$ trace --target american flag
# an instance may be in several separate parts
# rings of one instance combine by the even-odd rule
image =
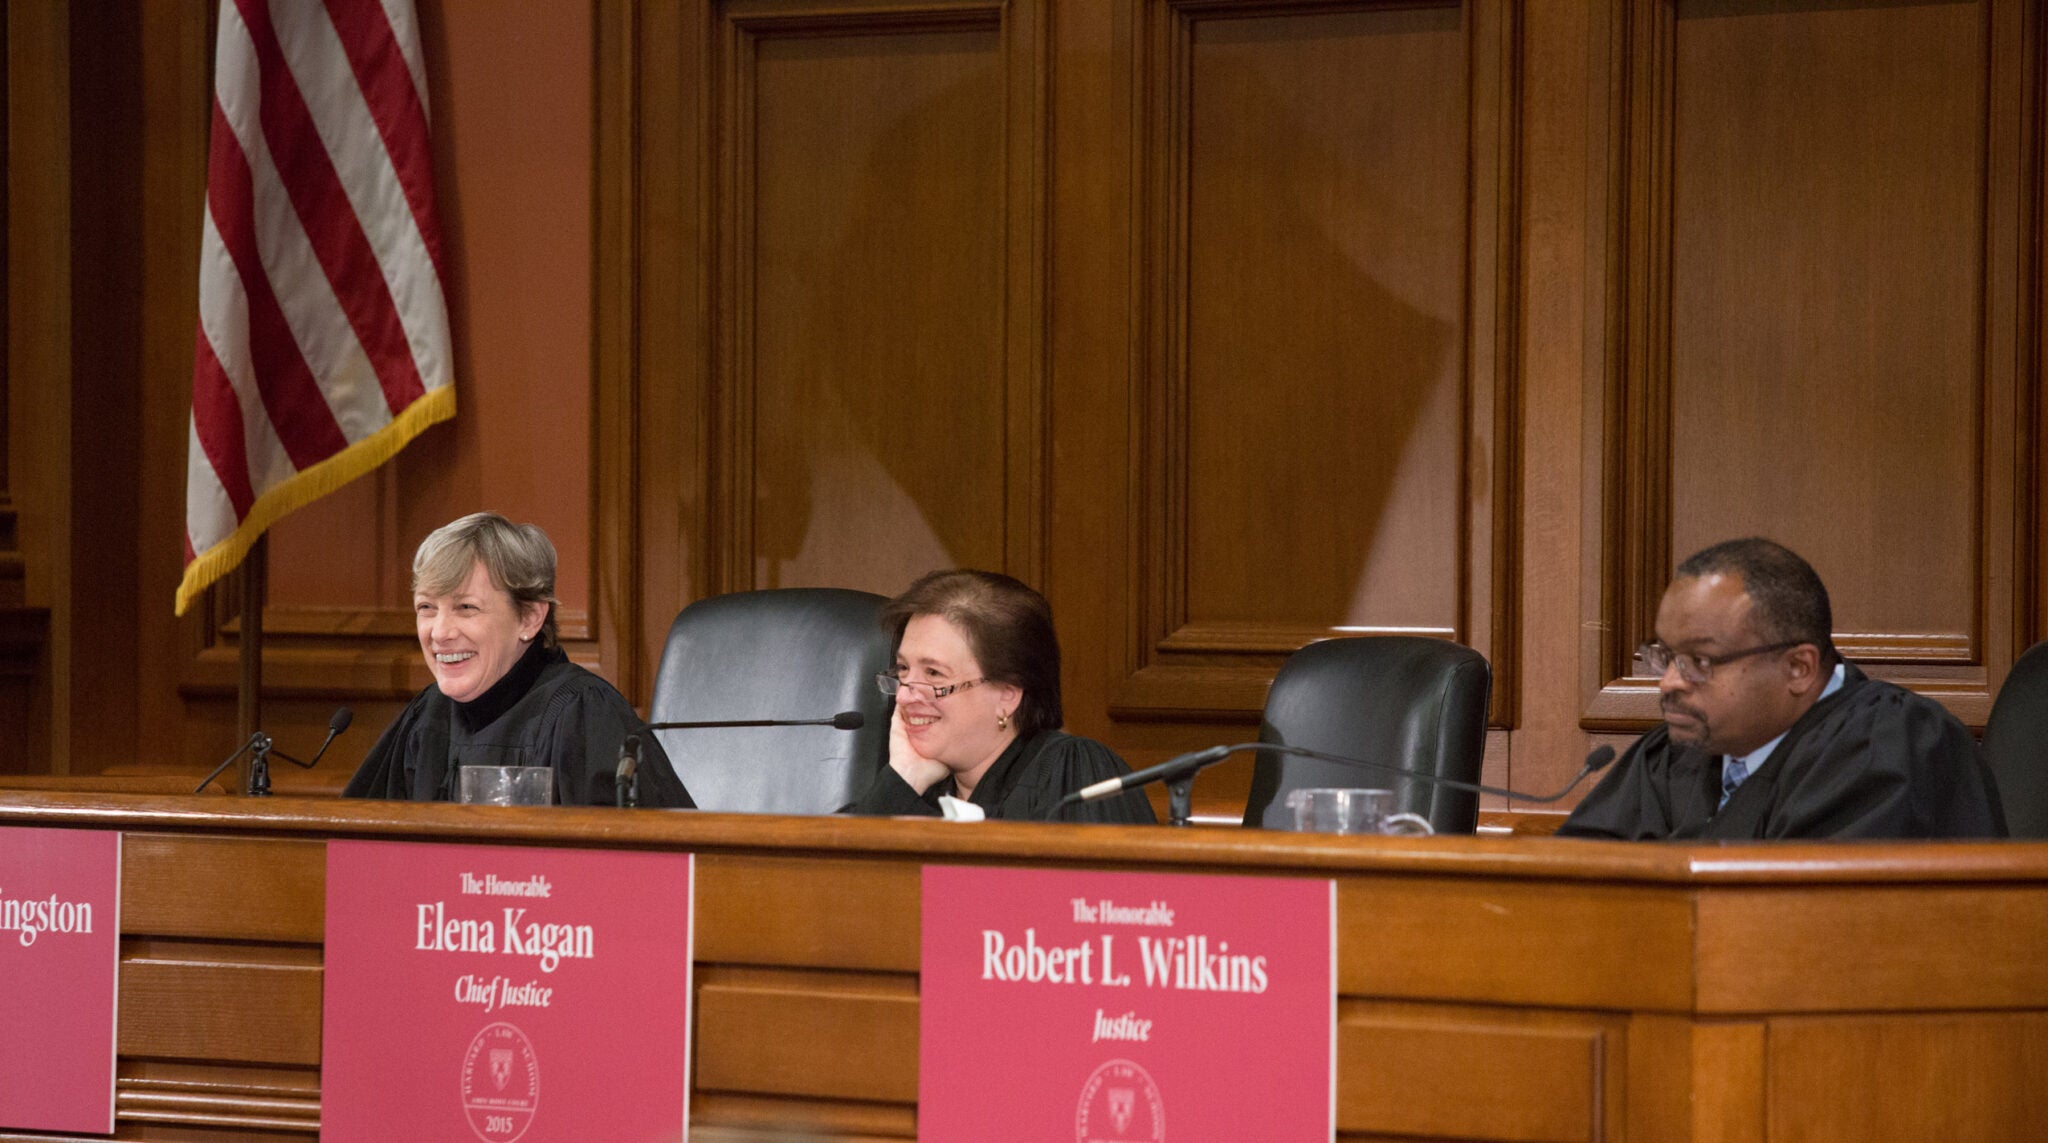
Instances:
[[[233,568],[271,523],[384,462],[427,426],[454,415],[453,369],[443,284],[447,279],[434,204],[426,85],[412,0],[221,0],[189,443],[184,577],[175,600],[180,615],[209,584]]]

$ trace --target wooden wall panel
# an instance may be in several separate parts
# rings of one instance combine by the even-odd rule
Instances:
[[[1633,645],[1646,640],[1671,566],[1690,552],[1735,535],[1767,534],[1804,553],[1831,588],[1838,646],[1874,672],[1939,695],[1964,718],[1981,724],[2002,671],[2032,638],[2032,548],[2016,541],[2029,500],[2037,304],[2022,276],[2035,244],[2039,26],[2015,3],[1813,4],[1757,0],[1642,0],[1616,8],[1610,114],[1621,143],[1604,225],[1619,241],[1607,342],[1605,632],[1586,724],[1621,730],[1655,722],[1655,681],[1630,677]]]
[[[1004,529],[1003,76],[1000,27],[876,33],[858,26],[834,35],[747,35],[740,38],[738,132],[736,332],[730,390],[736,440],[734,563],[745,560],[751,586],[844,585],[890,594],[934,566],[1002,566]]]
[[[190,754],[164,747],[191,735],[190,709],[177,684],[206,639],[197,621],[173,622],[169,603],[181,576],[192,371],[197,319],[197,276],[206,161],[206,134],[211,116],[212,34],[218,6],[197,0],[139,6],[143,100],[139,145],[143,193],[141,202],[139,379],[141,447],[134,591],[138,629],[128,637],[135,650],[139,718],[126,732],[132,744],[123,753],[149,750],[211,767],[235,740],[234,707],[224,703],[223,733]],[[76,759],[92,770],[133,760],[117,756]]]
[[[713,465],[700,474],[709,508],[699,533],[713,590],[809,585],[847,586],[892,594],[931,568],[979,565],[1036,578],[1043,532],[1042,228],[1043,62],[1034,5],[842,6],[735,3],[716,10],[718,151],[708,157],[717,260],[709,281],[717,336],[708,391],[684,395],[711,426]]]
[[[1968,4],[1801,10],[1681,3],[1677,22],[1673,121],[1671,530],[1673,559],[1728,537],[1766,530],[1798,546],[1830,587],[1840,631],[1923,635],[1957,661],[1971,657],[1980,592],[1978,420],[1984,376],[1979,324],[1984,304],[1986,94],[1984,9]],[[1979,558],[1896,563],[1868,556],[1887,551],[1970,553]]]
[[[121,986],[132,1000],[119,1026],[119,1051],[132,1056],[187,1061],[246,1059],[274,1065],[313,1066],[320,1062],[319,1014],[321,1010],[322,967],[318,948],[234,948],[218,944],[142,940],[124,940],[119,970]]]
[[[1534,6],[1500,0],[545,0],[508,12],[420,0],[449,247],[462,412],[370,478],[284,523],[274,542],[267,723],[284,747],[311,746],[335,704],[355,704],[360,722],[305,788],[332,788],[424,676],[403,605],[410,549],[429,528],[481,506],[540,521],[559,541],[571,651],[644,701],[668,621],[688,601],[735,587],[824,582],[892,591],[933,563],[999,565],[1047,590],[1064,639],[1069,723],[1142,763],[1253,734],[1266,685],[1286,653],[1309,639],[1359,630],[1424,629],[1476,645],[1496,668],[1487,780],[1555,788],[1595,741],[1654,721],[1653,687],[1630,671],[1674,558],[1727,533],[1765,531],[1808,552],[1835,590],[1845,649],[1979,723],[2014,653],[2041,633],[2040,246],[2043,18],[2027,0],[1579,0]],[[176,579],[212,0],[46,0],[9,6],[7,459],[25,606],[50,610],[0,641],[42,647],[25,734],[6,700],[0,731],[40,769],[203,768],[233,747],[237,585],[174,626],[165,602]],[[1248,760],[1199,781],[1197,803],[1217,818],[1242,804]],[[101,466],[88,414],[105,401],[122,455]],[[91,65],[106,81],[74,109],[74,68]]]
[[[12,483],[9,440],[11,371],[13,360],[8,274],[0,274],[0,725],[16,728],[13,734],[0,735],[0,774],[22,774],[40,769],[48,755],[48,700],[49,608],[26,606],[26,562],[21,551]],[[0,194],[0,264],[5,260],[11,195]],[[10,71],[7,44],[13,36],[0,18],[0,89]],[[0,143],[0,178],[9,170],[14,127]]]
[[[131,5],[81,0],[72,5],[71,126],[74,140],[70,175],[73,201],[92,204],[71,214],[72,299],[72,519],[86,525],[72,532],[69,635],[75,648],[118,646],[139,623],[142,605],[134,592],[107,592],[97,569],[134,566],[138,563],[142,451],[139,282],[131,266],[142,236],[141,128],[143,51],[139,10]],[[134,659],[79,654],[71,662],[73,700],[82,716],[73,719],[72,748],[80,757],[110,757],[133,748],[141,688]],[[128,146],[93,146],[90,140],[122,140]],[[119,521],[117,527],[92,526],[99,521]]]
[[[1164,2],[1141,5],[1138,64],[1146,111],[1140,148],[1140,401],[1136,404],[1133,590],[1139,613],[1113,712],[1123,717],[1255,717],[1283,656],[1313,639],[1378,630],[1430,633],[1479,645],[1510,684],[1513,670],[1494,620],[1512,498],[1497,496],[1510,386],[1492,339],[1512,293],[1486,271],[1509,261],[1514,225],[1498,225],[1514,167],[1502,145],[1512,132],[1512,12],[1495,5],[1382,6]]]
[[[46,732],[20,748],[43,747],[51,762],[30,767],[65,772],[70,747],[71,603],[68,590],[70,511],[71,423],[68,378],[71,367],[71,260],[69,246],[71,135],[69,128],[70,59],[67,11],[51,4],[13,4],[6,8],[7,100],[7,386],[10,490],[17,512],[23,602],[43,612],[41,619],[16,620],[39,628],[31,637],[49,648],[41,673]],[[20,663],[33,657],[27,635],[13,637],[10,657]]]
[[[912,973],[891,976],[707,965],[697,977],[695,1015],[700,1050],[695,1061],[697,1086],[705,1091],[915,1104],[918,1094],[918,978]],[[786,1049],[801,1044],[813,1049],[797,1059]],[[773,1030],[758,1039],[741,1031]]]
[[[1767,1075],[1768,1137],[1831,1143],[1873,1138],[1960,1138],[2017,1143],[2038,1134],[2036,1112],[2018,1093],[2048,1066],[2048,1019],[2037,1013],[1817,1019],[1785,1018],[1769,1020]],[[1823,1107],[1805,1096],[1818,1089],[1830,1093]]]
[[[1456,7],[1200,20],[1192,26],[1188,112],[1184,473],[1187,624],[1201,628],[1235,622],[1290,628],[1401,627],[1451,634],[1457,629],[1465,238],[1465,44]]]
[[[1394,1132],[1419,1138],[1507,1138],[1563,1143],[1602,1138],[1603,1089],[1619,1071],[1619,1050],[1627,1041],[1618,1018],[1603,1022],[1576,1014],[1521,1013],[1480,1021],[1454,1007],[1342,999],[1339,1003],[1337,1038],[1341,1057],[1354,1053],[1383,1062],[1365,1075],[1339,1077],[1336,1098],[1339,1130]]]

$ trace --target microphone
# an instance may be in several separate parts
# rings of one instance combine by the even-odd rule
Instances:
[[[282,751],[266,749],[265,753],[276,756],[308,770],[314,767],[337,736],[348,728],[352,722],[353,714],[351,708],[344,706],[337,709],[330,719],[327,735],[311,762],[300,760]]]
[[[195,788],[194,793],[199,793],[245,752],[251,753],[251,766],[246,794],[250,796],[266,796],[270,794],[268,759],[274,756],[305,769],[313,768],[334,740],[352,724],[353,714],[351,707],[341,706],[331,716],[326,737],[311,761],[302,761],[282,751],[273,749],[271,737],[260,731],[255,732],[248,741],[219,765]]]
[[[638,789],[637,770],[639,762],[640,740],[638,734],[629,734],[622,740],[615,776],[615,798],[617,808],[636,808],[638,804]]]
[[[344,705],[336,710],[330,719],[327,735],[311,762],[301,762],[281,752],[272,751],[280,757],[308,769],[316,765],[334,739],[351,725],[353,717],[352,709]]]
[[[789,720],[779,719],[675,721],[649,723],[646,729],[651,731],[666,730],[812,726],[828,726],[840,730],[858,730],[865,725],[864,715],[856,710],[846,710],[825,719],[807,719]]]
[[[1181,755],[1155,766],[1087,786],[1066,795],[1060,806],[1095,800],[1158,781],[1173,781],[1188,777],[1234,753],[1247,750],[1268,750],[1283,754],[1375,769],[1431,785],[1505,797],[1538,804],[1554,803],[1569,795],[1586,777],[1608,766],[1615,759],[1614,747],[1603,744],[1589,753],[1580,772],[1561,791],[1540,797],[1507,789],[1465,782],[1407,769],[1390,763],[1349,757],[1293,745],[1269,743],[1248,743],[1210,748]]]

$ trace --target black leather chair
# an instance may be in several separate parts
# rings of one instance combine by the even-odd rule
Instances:
[[[734,812],[831,813],[856,798],[886,756],[890,702],[877,688],[874,676],[891,668],[892,636],[880,625],[881,596],[844,589],[794,588],[735,593],[701,600],[683,609],[671,627],[656,678],[650,722],[829,718],[845,710],[860,711],[865,725],[852,731],[823,726],[669,730],[655,732],[699,809]]]
[[[1387,763],[1404,769],[1471,783],[1479,781],[1490,688],[1490,667],[1477,651],[1445,640],[1412,636],[1376,636],[1332,639],[1305,646],[1290,657],[1276,676],[1265,705],[1259,741],[1303,747]],[[1473,833],[1477,824],[1477,794],[1398,777],[1394,773],[1262,751],[1257,752],[1244,825],[1291,829],[1294,816],[1286,804],[1286,793],[1297,788],[1332,786],[1394,789],[1398,810],[1422,815],[1439,833]]]
[[[2018,659],[2001,686],[1983,733],[1982,756],[1995,777],[2011,838],[2048,838],[2048,641],[2032,647]]]

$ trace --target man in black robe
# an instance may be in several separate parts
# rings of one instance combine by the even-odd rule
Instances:
[[[1559,829],[1560,836],[1630,839],[2002,838],[2007,832],[1995,785],[1966,729],[1938,703],[1868,676],[1839,657],[1831,641],[1832,613],[1825,588],[1805,560],[1772,541],[1745,538],[1710,547],[1681,564],[1659,607],[1655,641],[1639,652],[1660,678],[1661,703],[1667,722],[1640,738]]]

